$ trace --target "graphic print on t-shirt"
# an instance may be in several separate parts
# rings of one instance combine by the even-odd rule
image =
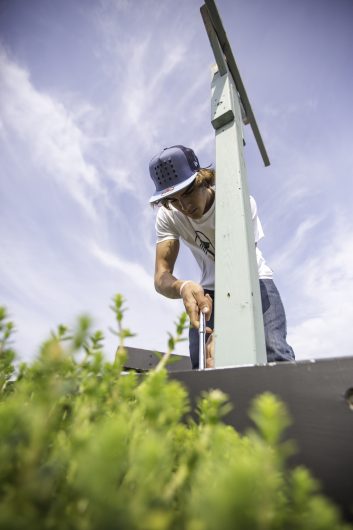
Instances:
[[[199,231],[195,231],[195,242],[201,249],[205,254],[213,260],[215,260],[215,248],[211,241],[210,240],[206,235]]]

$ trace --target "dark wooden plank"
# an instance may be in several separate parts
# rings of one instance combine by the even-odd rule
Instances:
[[[265,391],[270,391],[276,394],[286,403],[294,423],[288,430],[288,438],[296,440],[299,451],[291,460],[291,465],[303,464],[320,480],[324,493],[334,500],[343,510],[346,519],[353,520],[353,364],[353,357],[345,357],[312,362],[280,363],[270,365],[212,370],[174,373],[172,377],[181,381],[188,388],[193,404],[201,392],[213,388],[218,388],[228,394],[234,406],[233,410],[226,418],[226,422],[242,432],[252,425],[247,415],[251,401],[257,395]]]
[[[124,367],[126,370],[147,371],[152,369],[158,364],[159,360],[157,356],[150,350],[143,349],[130,347],[126,347],[127,353],[127,359]],[[168,371],[172,372],[176,371],[191,370],[191,365],[190,358],[183,356],[179,356],[172,354],[173,363],[167,365]]]

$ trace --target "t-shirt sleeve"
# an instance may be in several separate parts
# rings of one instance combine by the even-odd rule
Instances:
[[[250,202],[252,218],[254,234],[255,243],[259,242],[264,236],[263,228],[262,227],[261,222],[257,214],[257,205],[255,200],[251,195],[250,197]]]
[[[157,214],[156,219],[155,226],[157,239],[157,243],[168,240],[179,240],[179,234],[177,230],[173,221],[173,216],[172,212],[163,207],[160,207]]]

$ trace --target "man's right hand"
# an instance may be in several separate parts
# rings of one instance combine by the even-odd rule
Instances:
[[[190,319],[191,325],[197,329],[198,329],[200,324],[199,319],[199,314],[201,310],[204,314],[207,322],[210,318],[212,313],[212,298],[207,293],[205,296],[202,286],[196,282],[188,281],[182,284],[182,290],[181,295],[187,313]],[[207,328],[207,332],[211,332],[210,328]]]

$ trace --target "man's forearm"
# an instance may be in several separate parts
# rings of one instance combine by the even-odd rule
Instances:
[[[184,280],[179,280],[173,276],[170,272],[165,271],[162,274],[155,278],[155,283],[154,281],[156,291],[164,296],[172,299],[176,299],[181,298],[180,293],[180,288]]]

